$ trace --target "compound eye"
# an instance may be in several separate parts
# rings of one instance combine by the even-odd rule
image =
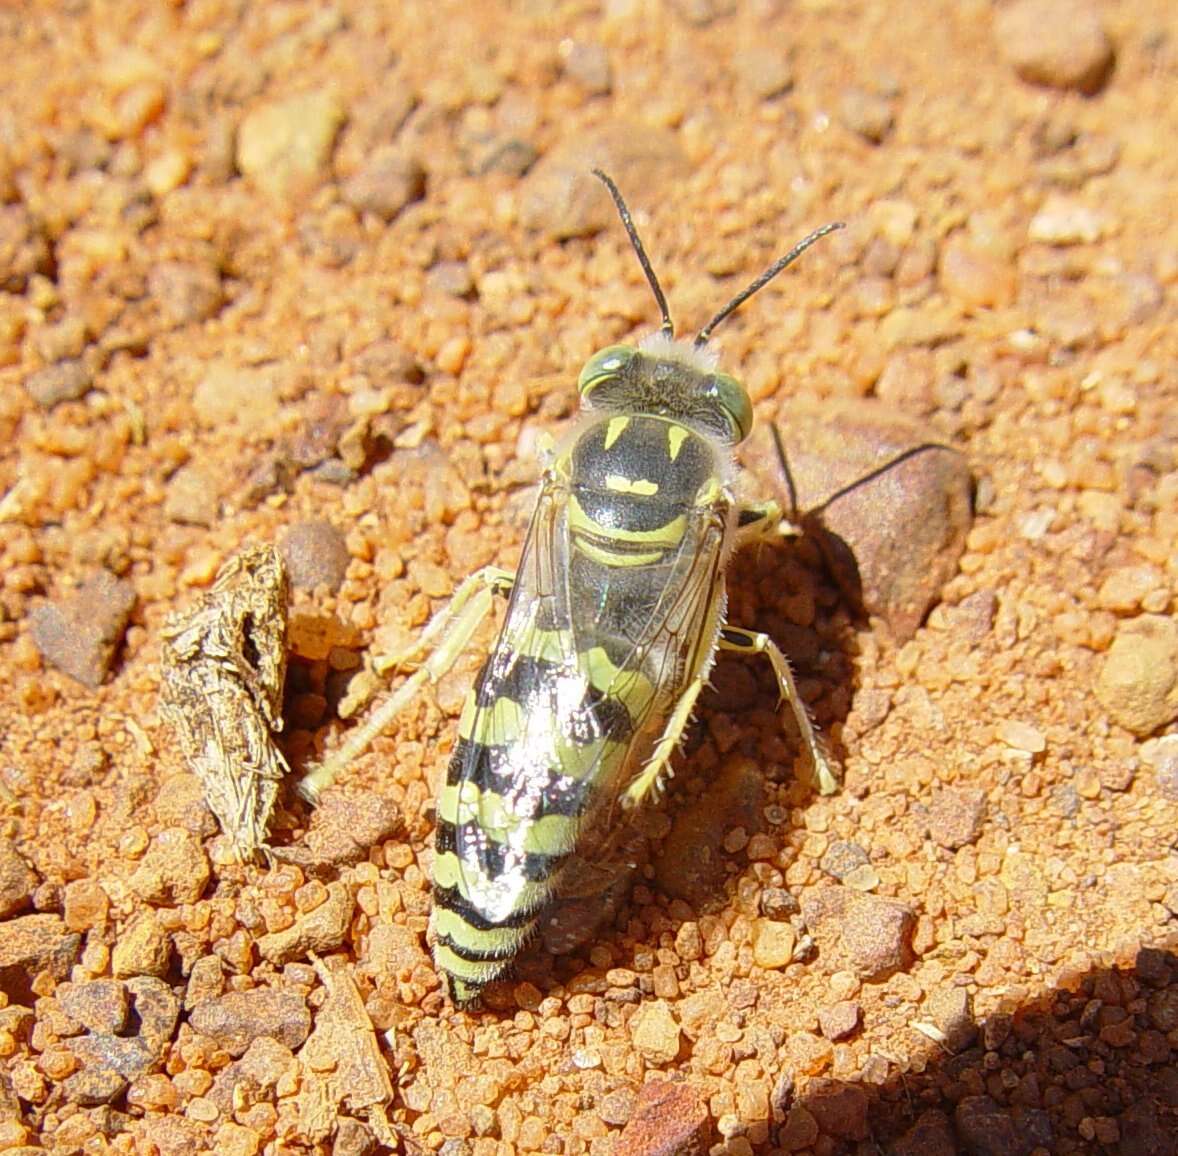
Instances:
[[[732,432],[732,441],[736,443],[744,440],[752,430],[754,420],[752,406],[747,393],[741,383],[729,375],[717,373],[711,376],[709,391],[714,397],[729,422]]]
[[[586,362],[579,376],[578,389],[582,397],[586,399],[597,386],[617,378],[635,355],[637,350],[631,346],[621,345],[613,345],[598,351]]]

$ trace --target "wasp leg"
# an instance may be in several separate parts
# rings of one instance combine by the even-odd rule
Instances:
[[[810,720],[807,708],[799,694],[786,656],[768,635],[726,625],[721,631],[718,646],[723,650],[746,654],[761,653],[769,659],[778,681],[780,701],[788,702],[794,715],[811,763],[816,787],[821,794],[834,794],[838,788],[838,782],[829,758],[825,752]]]
[[[434,616],[413,642],[402,651],[389,655],[377,655],[372,663],[377,673],[383,675],[395,670],[416,669],[420,658],[438,647],[439,643],[452,628],[461,615],[467,603],[488,591],[495,595],[509,593],[514,586],[515,574],[497,567],[489,566],[480,570],[463,581],[447,605]]]
[[[682,736],[704,684],[702,677],[697,677],[684,691],[651,755],[640,773],[622,794],[621,805],[626,809],[633,808],[642,802],[648,794],[658,792],[666,778],[670,777],[669,761]]]
[[[363,723],[352,731],[342,745],[300,780],[298,791],[313,803],[344,768],[367,749],[427,683],[435,683],[449,670],[492,608],[494,593],[511,590],[515,576],[498,568],[488,567],[463,581],[449,605],[431,620],[416,643],[395,660],[385,660],[384,670],[392,669],[401,662],[414,659],[429,651],[429,656],[387,700],[374,709]]]
[[[766,540],[774,536],[785,537],[797,536],[802,531],[785,516],[779,504],[771,499],[764,501],[741,505],[737,512],[736,537],[735,545],[737,549],[753,542]]]

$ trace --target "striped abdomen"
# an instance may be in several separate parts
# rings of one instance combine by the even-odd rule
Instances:
[[[634,725],[626,705],[551,658],[509,652],[500,647],[486,663],[466,704],[438,807],[435,865],[434,951],[437,964],[450,975],[456,1000],[470,999],[511,962],[533,933],[565,859],[574,848],[583,822],[598,800],[601,776],[624,760]],[[602,656],[594,655],[586,663],[601,681],[613,677]],[[551,640],[555,632],[535,629],[529,641]]]

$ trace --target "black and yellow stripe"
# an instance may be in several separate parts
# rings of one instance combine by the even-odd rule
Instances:
[[[488,660],[465,707],[438,806],[436,833],[434,937],[436,960],[449,975],[454,998],[464,1003],[504,970],[532,935],[561,864],[576,845],[580,823],[596,798],[595,770],[624,749],[633,725],[626,705],[590,682],[581,685],[580,704],[557,720],[549,718],[558,681],[569,679],[569,672],[550,658],[518,653],[511,662]],[[534,752],[537,710],[546,711],[541,728],[546,740],[540,752]],[[539,629],[529,636],[528,647],[541,653],[550,648]],[[589,666],[605,678],[609,660],[595,655]],[[520,763],[543,754],[548,765],[532,766],[525,777]],[[526,798],[520,798],[520,780],[527,782]]]

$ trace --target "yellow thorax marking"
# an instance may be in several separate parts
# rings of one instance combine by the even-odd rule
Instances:
[[[624,431],[629,424],[631,419],[625,416],[618,416],[610,419],[607,425],[603,448],[607,450],[614,444]]]
[[[611,474],[606,477],[606,486],[609,490],[620,493],[629,493],[641,496],[651,496],[657,493],[659,489],[658,484],[648,479],[642,479],[632,480],[620,474]]]
[[[675,461],[681,450],[683,445],[690,435],[690,431],[682,426],[672,424],[668,430],[668,447],[670,460]]]
[[[650,530],[632,530],[604,527],[592,519],[582,508],[574,493],[569,499],[568,524],[571,531],[608,538],[621,543],[648,544],[652,546],[669,547],[676,545],[687,531],[687,513],[680,514],[665,524]]]

